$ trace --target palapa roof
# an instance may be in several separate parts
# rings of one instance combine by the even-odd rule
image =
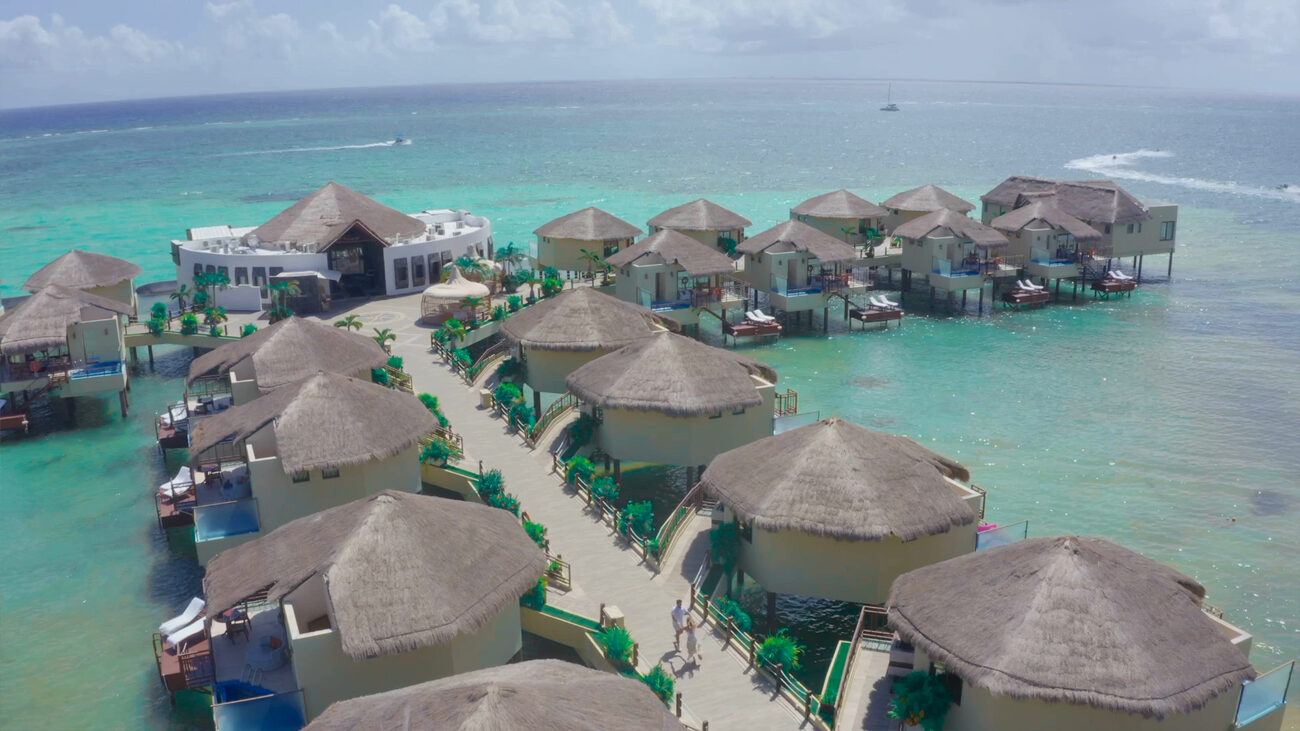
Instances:
[[[998,695],[1087,705],[1099,708],[1158,717],[1191,711],[1257,674],[1243,652],[1229,642],[1212,619],[1201,610],[1205,588],[1181,572],[1098,537],[1060,536],[1029,539],[952,559],[906,573],[894,581],[889,602],[889,623],[907,640],[971,684]]]
[[[356,729],[403,731],[518,731],[673,731],[685,728],[645,684],[638,680],[558,660],[534,660],[468,672],[377,694],[336,702],[306,727],[308,731],[350,731]]]
[[[228,609],[259,591],[268,590],[268,601],[278,601],[315,576],[323,578],[333,626],[347,655],[360,659],[438,645],[481,629],[535,585],[549,561],[509,512],[482,505],[387,489],[374,495],[289,522],[266,535],[221,552],[208,563],[203,586],[210,614]]]
[[[981,248],[990,248],[1006,246],[1009,242],[1003,234],[973,218],[949,209],[940,209],[900,225],[892,232],[893,236],[917,240],[936,234],[940,237],[950,236],[971,240]]]
[[[347,374],[380,367],[387,362],[388,354],[372,338],[311,318],[290,317],[196,358],[191,364],[187,381],[189,385],[202,376],[225,374],[242,362],[251,359],[253,372],[259,391],[264,393],[301,379],[318,371],[334,372]]]
[[[1009,208],[1015,205],[1019,196],[1025,193],[1048,192],[1053,191],[1057,182],[1056,180],[1027,176],[1011,176],[987,193],[981,196],[981,201]]]
[[[35,272],[23,285],[23,289],[33,293],[49,285],[58,285],[74,289],[86,289],[114,285],[141,275],[143,270],[133,263],[116,257],[77,249],[72,249]]]
[[[731,258],[716,249],[673,229],[663,229],[605,259],[607,264],[620,267],[639,261],[644,264],[675,264],[694,277],[735,272],[735,264]]]
[[[588,207],[550,221],[534,231],[536,235],[549,238],[570,239],[586,241],[609,241],[631,239],[642,233],[641,229],[632,224],[597,207]]]
[[[361,464],[394,456],[415,445],[438,425],[436,418],[418,400],[403,392],[347,376],[322,371],[256,399],[195,422],[191,434],[190,454],[197,455],[225,440],[243,440],[268,425],[273,431],[277,452],[286,473],[333,466]]]
[[[853,219],[879,218],[888,215],[889,211],[845,189],[842,189],[808,199],[791,209],[795,214],[820,218]]]
[[[690,417],[761,405],[762,400],[752,376],[757,376],[772,383],[777,381],[776,372],[770,367],[751,358],[671,333],[664,333],[634,343],[583,365],[567,377],[568,388],[581,400],[599,407],[658,412],[671,416]]]
[[[131,314],[131,307],[119,301],[59,285],[48,285],[0,315],[0,354],[13,355],[43,351],[66,346],[68,327],[81,322],[107,319],[116,315]]]
[[[795,220],[787,220],[753,236],[740,243],[737,247],[737,251],[747,254],[756,254],[770,250],[774,253],[786,252],[791,250],[809,253],[815,258],[824,262],[834,262],[854,260],[857,256],[855,249],[848,244],[805,223]]]
[[[513,315],[502,323],[501,331],[510,341],[538,349],[572,351],[612,350],[659,332],[661,320],[648,308],[623,301],[589,287],[580,287],[562,293],[553,298],[533,305]]]
[[[315,242],[325,249],[357,222],[382,241],[391,242],[400,236],[409,238],[424,234],[428,230],[425,223],[332,181],[321,188],[305,197],[244,237],[257,236],[262,242]]]
[[[911,211],[935,211],[943,209],[948,209],[964,213],[975,209],[974,205],[933,184],[927,184],[898,194],[880,203],[887,208]]]
[[[980,198],[984,201],[1006,207],[1025,205],[1024,195],[1036,200],[1042,195],[1050,195],[1062,211],[1083,221],[1117,224],[1144,221],[1149,218],[1149,210],[1141,201],[1114,182],[1106,179],[1071,181],[1063,181],[1023,176],[1012,176]]]
[[[1055,196],[1044,199],[1037,199],[992,220],[989,225],[994,229],[1006,232],[1018,232],[1037,220],[1055,229],[1061,229],[1072,235],[1080,242],[1092,242],[1102,240],[1102,235],[1083,221],[1061,210],[1054,201]],[[1022,194],[1017,200],[1025,200],[1026,196]]]
[[[948,531],[955,526],[972,524],[978,516],[944,477],[969,480],[967,468],[904,437],[874,431],[835,417],[735,448],[716,457],[701,477],[701,484],[737,514],[762,529],[773,531],[795,531],[842,540],[882,540],[892,535],[906,541]]]
[[[464,276],[459,267],[453,266],[449,267],[450,273],[447,280],[430,286],[423,291],[422,298],[452,301],[458,302],[468,297],[483,298],[490,296],[490,290],[488,286],[480,282],[476,282]]]
[[[650,219],[648,223],[652,227],[694,231],[716,231],[740,229],[750,226],[752,222],[746,218],[706,199],[702,198],[667,210]]]

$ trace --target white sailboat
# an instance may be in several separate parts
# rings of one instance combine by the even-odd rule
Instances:
[[[892,83],[890,83],[887,92],[887,104],[879,109],[883,111],[895,112],[900,111],[899,107],[891,101],[892,95]]]

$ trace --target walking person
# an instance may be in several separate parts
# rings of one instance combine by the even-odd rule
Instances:
[[[701,655],[698,648],[698,643],[696,633],[696,627],[692,619],[688,617],[685,625],[683,629],[686,635],[687,655],[687,663],[693,661],[699,665]]]
[[[680,650],[680,641],[681,635],[689,621],[689,611],[682,606],[682,602],[680,599],[676,601],[676,605],[671,611],[671,615],[673,626],[675,631],[674,646],[675,650]]]

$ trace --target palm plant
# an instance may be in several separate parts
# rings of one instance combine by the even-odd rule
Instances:
[[[588,278],[593,278],[593,272],[595,268],[603,265],[604,261],[602,257],[599,253],[594,252],[584,249],[580,249],[580,253],[579,260],[587,263],[587,272]]]
[[[476,297],[465,297],[461,302],[471,316],[471,321],[476,322],[481,319],[479,316],[480,309],[484,306],[486,302],[490,302],[490,298]]]
[[[386,328],[382,329],[376,328],[372,328],[376,334],[372,337],[387,352],[391,352],[391,347],[389,343],[397,339],[397,335],[390,329]]]
[[[448,342],[453,345],[467,334],[467,329],[464,322],[456,318],[451,318],[442,324],[441,331],[446,335]]]
[[[185,284],[181,284],[176,290],[169,294],[169,298],[177,302],[178,309],[182,311],[186,310],[186,303],[193,295],[194,290],[192,290]]]
[[[523,270],[517,275],[521,284],[527,284],[529,287],[529,297],[530,301],[536,300],[536,285],[542,281],[537,272],[533,270]]]
[[[288,298],[295,296],[301,296],[301,290],[296,281],[287,280],[266,285],[271,295],[272,307],[269,313],[269,322],[274,323],[292,317],[295,313],[287,306]]]
[[[334,323],[334,326],[344,328],[350,331],[354,329],[359,331],[364,327],[358,315],[354,314],[349,314],[342,319]]]
[[[507,272],[514,272],[524,257],[524,252],[512,241],[505,246],[497,249],[495,259],[505,265]]]

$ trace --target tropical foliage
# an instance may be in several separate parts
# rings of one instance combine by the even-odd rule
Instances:
[[[498,322],[504,320],[509,315],[505,305],[497,305],[492,309],[491,316],[492,321]]]
[[[272,324],[293,316],[294,312],[288,306],[288,300],[292,297],[301,296],[302,292],[296,281],[289,280],[268,284],[272,306],[268,314],[268,319]]]
[[[388,386],[391,380],[388,372],[382,368],[376,368],[371,370],[372,383],[373,382],[379,385]]]
[[[441,341],[445,343],[453,343],[462,338],[468,333],[464,322],[454,317],[445,321],[438,332],[442,334]]]
[[[427,409],[432,412],[439,422],[440,426],[445,427],[449,426],[449,421],[441,411],[439,402],[437,397],[427,393],[421,393],[417,397]]]
[[[493,394],[495,400],[504,408],[508,410],[516,404],[523,402],[523,396],[521,388],[517,384],[506,382],[498,385]]]
[[[192,313],[186,313],[181,317],[180,324],[180,333],[183,335],[193,335],[197,333],[199,328],[199,322],[197,316]]]
[[[397,335],[390,329],[386,328],[382,329],[378,328],[372,328],[376,334],[372,337],[385,351],[389,351],[391,347],[389,343],[397,339]]]
[[[715,604],[724,617],[729,618],[737,629],[747,633],[752,630],[752,617],[743,609],[739,603],[731,599],[724,597],[720,597],[714,600]]]
[[[185,310],[187,301],[192,298],[194,291],[187,286],[189,285],[181,284],[176,290],[170,293],[169,298],[177,302],[177,305],[180,310]]]
[[[489,496],[486,501],[488,505],[508,511],[517,516],[519,515],[520,509],[520,501],[514,494],[503,491]]]
[[[629,632],[625,628],[614,625],[604,629],[596,635],[596,639],[608,659],[616,663],[626,665],[630,664],[633,650],[635,643]]]
[[[730,597],[732,580],[740,556],[741,540],[739,528],[735,522],[724,523],[709,531],[710,549],[713,564],[721,567],[726,578],[727,584],[726,594]]]
[[[531,429],[536,424],[534,410],[524,401],[521,400],[512,405],[509,411],[511,421],[520,425],[525,429]]]
[[[653,506],[649,501],[630,502],[619,514],[618,526],[620,531],[626,534],[634,530],[639,536],[652,536],[655,532]]]
[[[459,363],[464,366],[469,366],[473,364],[473,359],[468,349],[466,348],[458,348],[452,351],[452,357]]]
[[[566,464],[565,478],[568,483],[574,484],[580,479],[589,484],[595,471],[595,465],[588,458],[581,456],[574,456]]]
[[[152,318],[160,318],[167,319],[169,315],[168,309],[165,303],[159,302],[155,302],[152,306],[150,312]]]
[[[661,666],[657,665],[649,672],[639,677],[664,703],[670,703],[674,696],[675,690],[675,682],[673,677],[664,670]]]
[[[404,365],[404,359],[399,356],[390,356],[387,360],[388,367],[398,370],[402,370]]]
[[[787,629],[782,628],[775,634],[768,636],[759,647],[756,653],[758,659],[764,664],[770,666],[780,665],[786,673],[798,669],[801,665],[800,658],[805,648],[794,638],[790,636]]]
[[[507,297],[506,301],[508,309],[512,312],[516,312],[522,308],[523,302],[522,298],[517,295],[511,295]]]
[[[539,578],[533,588],[532,588],[521,597],[521,604],[526,607],[540,610],[546,605],[547,593],[547,578],[544,576]]]
[[[545,549],[548,547],[547,528],[541,524],[536,522],[525,520],[522,525],[529,536],[540,548]]]
[[[619,487],[612,477],[606,475],[602,475],[594,480],[591,487],[591,491],[594,496],[612,504],[618,500],[620,492]]]
[[[893,690],[897,697],[893,700],[887,713],[887,717],[901,720],[912,726],[918,725],[926,731],[941,731],[953,698],[941,675],[933,675],[924,671],[915,671],[895,680]]]
[[[240,337],[246,337],[257,331],[257,326],[253,324],[249,323],[245,324],[241,330]]]
[[[569,427],[569,454],[574,454],[589,443],[593,437],[597,421],[590,415],[582,412],[578,417]]]
[[[499,381],[504,381],[515,380],[523,375],[523,364],[516,358],[512,356],[503,360],[497,367],[495,372]]]
[[[542,293],[543,297],[551,297],[560,293],[563,289],[563,281],[558,277],[546,277],[541,284]]]
[[[439,466],[458,461],[462,456],[461,450],[454,444],[447,440],[434,437],[421,451],[421,461]]]
[[[342,319],[335,322],[333,326],[344,328],[348,330],[355,330],[359,331],[364,327],[358,315],[354,314],[350,314]]]

